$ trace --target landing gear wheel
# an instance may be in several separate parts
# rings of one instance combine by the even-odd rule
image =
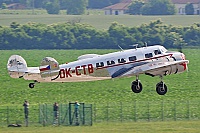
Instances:
[[[131,88],[134,93],[140,93],[142,90],[142,84],[137,80],[135,81],[133,81],[131,87]]]
[[[162,81],[160,82],[156,85],[156,90],[159,95],[165,95],[167,92],[167,87]]]
[[[34,88],[35,84],[34,83],[30,83],[29,86],[29,88]]]

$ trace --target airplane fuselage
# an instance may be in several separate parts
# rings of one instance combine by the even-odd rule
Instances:
[[[102,80],[121,77],[128,76],[136,76],[136,80],[131,83],[131,88],[134,93],[140,93],[143,87],[141,83],[138,79],[140,74],[144,74],[152,76],[158,76],[161,78],[161,82],[157,83],[156,90],[159,95],[164,95],[167,91],[167,87],[162,80],[163,76],[184,72],[187,68],[188,60],[185,60],[185,54],[178,52],[173,52],[167,51],[163,46],[158,45],[152,46],[119,51],[102,55],[92,54],[88,54],[79,56],[77,61],[75,61],[60,65],[55,59],[50,57],[46,57],[42,59],[40,67],[27,67],[27,63],[21,56],[17,55],[12,55],[9,59],[7,65],[8,70],[9,74],[12,78],[23,78],[27,80],[34,80],[34,83],[30,83],[28,87],[33,88],[36,82],[72,82],[89,81]]]
[[[58,75],[53,81],[51,77],[47,78],[43,78],[41,81],[38,79],[40,82],[45,81],[49,81],[49,80],[56,82],[75,82],[86,81],[101,80],[120,77],[127,76],[133,76],[135,72],[134,73],[130,73],[129,71],[151,62],[156,62],[171,61],[171,59],[172,53],[166,53],[167,50],[164,47],[160,46],[153,46],[149,47],[146,47],[134,49],[127,50],[101,55],[95,55],[92,57],[88,57],[87,59],[87,54],[84,59],[82,59],[72,62],[65,64],[59,65],[60,69],[59,77]],[[136,74],[140,74],[143,72],[140,72]],[[154,53],[157,51],[159,53]],[[161,62],[160,65],[162,65]]]

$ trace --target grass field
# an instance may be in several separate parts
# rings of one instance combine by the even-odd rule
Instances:
[[[200,85],[199,81],[200,77],[199,71],[200,67],[200,62],[196,61],[199,57],[200,49],[184,49],[185,57],[190,60],[189,69],[189,73],[185,72],[181,74],[173,75],[168,76],[164,77],[164,82],[168,85],[169,91],[165,96],[158,96],[155,90],[155,85],[161,80],[157,77],[153,78],[145,75],[141,75],[140,79],[143,84],[144,90],[139,94],[133,94],[130,88],[130,84],[136,77],[130,77],[110,80],[90,82],[68,83],[42,83],[36,84],[35,89],[29,89],[28,84],[32,81],[26,81],[22,79],[13,79],[9,77],[6,67],[7,61],[10,55],[15,54],[20,54],[27,62],[29,66],[39,66],[40,62],[43,58],[47,56],[54,57],[59,63],[63,63],[68,62],[75,60],[80,55],[87,53],[93,53],[102,54],[117,50],[7,50],[3,50],[0,52],[1,60],[0,80],[1,84],[0,90],[1,90],[0,96],[2,100],[0,102],[1,105],[14,104],[21,104],[25,99],[29,99],[32,104],[43,103],[52,103],[56,101],[64,103],[77,100],[82,102],[91,103],[96,103],[103,102],[101,103],[114,102],[126,102],[138,100],[139,101],[145,100],[146,101],[171,100],[169,101],[182,100],[200,100]]]
[[[195,101],[200,101],[200,85],[199,81],[200,77],[199,68],[200,70],[200,64],[197,60],[199,57],[200,49],[183,49],[186,58],[190,60],[189,68],[189,72],[187,72],[180,74],[164,77],[164,81],[168,86],[168,93],[164,96],[158,95],[155,90],[155,84],[161,80],[157,77],[152,78],[144,75],[140,76],[140,79],[143,84],[144,90],[139,94],[135,94],[131,92],[130,85],[131,81],[136,79],[132,77],[110,80],[90,82],[70,83],[37,83],[34,89],[29,89],[27,85],[31,82],[20,79],[13,79],[9,77],[6,67],[7,60],[11,54],[21,54],[27,62],[29,66],[38,66],[43,58],[47,56],[54,57],[58,62],[63,63],[75,60],[80,55],[87,53],[93,53],[102,54],[117,50],[1,50],[0,53],[1,58],[0,81],[1,84],[0,89],[1,93],[0,94],[1,99],[0,102],[1,106],[21,106],[24,100],[28,99],[31,105],[36,105],[39,103],[47,103],[51,104],[56,101],[59,103],[66,103],[77,100],[81,102],[95,104],[95,103],[104,104],[115,102],[124,102],[145,101],[155,102],[162,101],[188,101],[186,100]],[[168,122],[149,122],[111,123],[101,122],[103,123],[96,123],[91,127],[84,126],[78,127],[67,127],[63,126],[57,127],[32,127],[12,128],[0,127],[1,132],[11,133],[12,132],[37,132],[56,132],[69,132],[73,133],[78,132],[96,132],[94,133],[102,132],[106,133],[123,132],[184,132],[199,132],[199,121],[180,121],[174,122],[170,121]]]
[[[199,71],[200,69],[200,62],[198,61],[200,54],[200,49],[184,49],[183,51],[186,56],[186,58],[190,60],[189,71],[181,74],[164,77],[164,81],[168,86],[168,92],[165,96],[161,96],[156,93],[155,88],[156,83],[161,80],[157,77],[152,78],[144,75],[140,76],[140,79],[143,84],[144,90],[139,94],[133,94],[130,88],[130,84],[136,77],[130,77],[118,79],[91,82],[69,83],[44,83],[36,84],[35,89],[29,89],[28,84],[32,81],[26,81],[22,79],[13,79],[9,77],[6,67],[7,61],[10,55],[14,54],[18,54],[24,57],[29,66],[39,66],[40,62],[44,57],[49,56],[53,57],[60,63],[70,62],[77,59],[77,56],[88,53],[93,53],[102,54],[117,50],[37,50],[0,50],[0,84],[1,82],[0,91],[0,106],[21,106],[24,100],[27,99],[30,103],[30,105],[37,105],[40,103],[47,103],[51,104],[56,101],[59,103],[67,103],[71,101],[73,102],[77,100],[80,102],[95,104],[102,104],[123,102],[128,103],[132,103],[135,101],[148,101],[153,102],[166,101],[164,102],[173,101],[192,101],[200,101],[200,81],[199,83],[200,75]],[[51,126],[44,127],[40,126],[34,126],[18,128],[14,128],[0,127],[0,133],[7,133],[39,132],[44,133],[51,132],[60,133],[64,132],[77,133],[119,133],[123,132],[128,133],[142,133],[146,132],[153,133],[163,133],[161,132],[169,133],[173,132],[182,133],[199,133],[200,129],[199,123],[200,125],[199,117],[197,121],[176,121],[154,122],[125,122],[121,123],[117,122],[110,123],[104,122],[98,123],[94,123],[93,126],[80,126],[76,127],[70,126],[61,126],[57,127]],[[0,13],[0,26],[8,26],[14,21],[22,24],[30,22],[35,22],[48,24],[57,23],[61,23],[78,19],[83,23],[87,23],[99,29],[108,29],[112,22],[116,21],[121,24],[132,27],[133,26],[137,26],[143,23],[149,23],[151,20],[160,19],[166,24],[188,26],[194,23],[199,23],[200,16],[180,16],[176,15],[172,16],[133,16],[129,15],[117,16],[106,16],[101,13],[97,16],[98,12],[94,14],[77,16],[69,15],[47,15],[45,12],[41,14],[36,11],[34,12],[38,15],[24,14],[12,13],[8,14]]]
[[[129,27],[138,26],[142,24],[143,23],[150,23],[151,20],[155,20],[160,19],[166,24],[170,25],[170,24],[174,25],[189,26],[195,23],[199,23],[200,17],[200,16],[196,15],[184,15],[154,16],[143,16],[125,15],[121,15],[117,16],[111,15],[62,15],[64,14],[58,15],[50,15],[46,14],[34,15],[20,14],[22,15],[16,14],[18,15],[8,14],[0,14],[0,25],[3,26],[8,26],[13,22],[17,22],[21,24],[24,24],[30,22],[44,23],[45,24],[62,23],[77,20],[81,22],[82,23],[86,23],[91,25],[98,29],[108,29],[112,22],[116,21],[117,22],[124,25]]]
[[[180,121],[178,122],[147,122],[127,123],[98,123],[92,126],[76,126],[70,127],[62,126],[56,127],[52,126],[46,127],[29,127],[15,128],[11,128],[3,127],[5,128],[0,128],[1,132],[2,133],[49,133],[49,132],[54,133],[142,133],[146,132],[151,133],[175,133],[173,132],[180,133],[199,133],[200,129],[200,121]]]

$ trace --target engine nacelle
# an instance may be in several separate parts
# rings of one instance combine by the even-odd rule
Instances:
[[[187,64],[186,63],[183,63],[179,64],[170,66],[169,73],[170,74],[174,74],[184,72],[187,68]]]
[[[50,57],[45,57],[41,62],[41,64],[39,68],[41,77],[47,79],[48,81],[48,79],[52,80],[56,79],[59,75],[59,73],[60,69],[59,64],[54,58]]]
[[[152,76],[167,75],[181,73],[185,71],[186,69],[187,71],[187,65],[188,61],[186,59],[185,61],[181,61],[180,63],[169,65],[165,67],[158,69],[156,71],[153,69],[154,70],[147,72],[149,73],[144,73],[151,76]]]

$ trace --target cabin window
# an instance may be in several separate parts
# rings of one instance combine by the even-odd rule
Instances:
[[[96,67],[98,68],[99,67],[103,67],[104,65],[104,63],[102,62],[98,63],[96,63]]]
[[[149,58],[153,57],[153,54],[151,53],[147,53],[146,55],[145,53],[145,58]]]
[[[131,56],[130,58],[129,56],[129,61],[133,61],[137,60],[136,56]]]
[[[115,63],[112,59],[111,61],[107,61],[107,65],[110,65],[115,64]]]
[[[118,58],[118,63],[123,63],[127,61],[123,58],[119,59]]]
[[[159,50],[154,50],[154,54],[156,55],[161,54],[161,51]]]

